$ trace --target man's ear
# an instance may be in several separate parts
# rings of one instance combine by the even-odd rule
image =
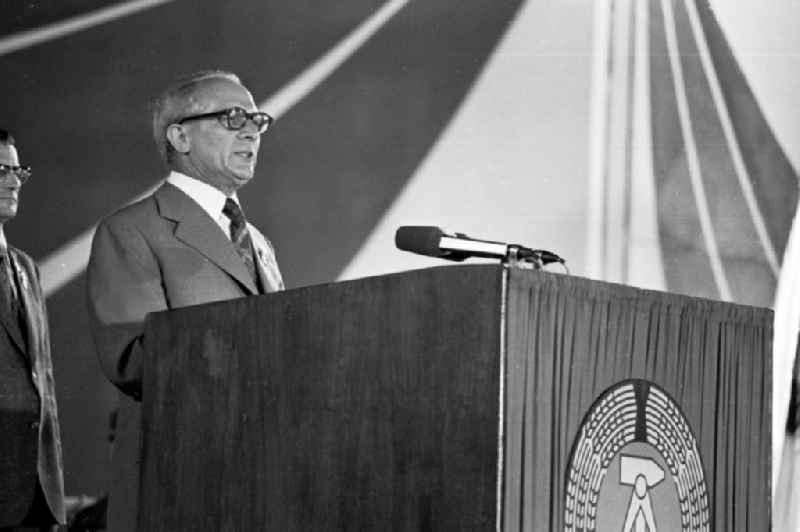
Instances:
[[[166,131],[166,136],[168,141],[177,152],[186,154],[190,151],[191,141],[183,126],[179,124],[170,124]]]

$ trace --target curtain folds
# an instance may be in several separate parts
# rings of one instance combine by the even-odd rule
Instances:
[[[596,450],[603,445],[603,436],[586,428],[598,413],[600,401],[630,393],[630,417],[625,419],[620,405],[620,438],[617,453],[632,452],[655,461],[664,471],[670,468],[664,457],[670,453],[656,445],[653,399],[661,396],[670,413],[664,419],[689,431],[680,446],[689,457],[693,441],[703,471],[697,474],[708,494],[705,502],[698,499],[698,508],[708,505],[708,524],[688,530],[763,530],[769,519],[770,406],[772,313],[768,310],[651,291],[552,274],[531,275],[510,270],[508,300],[508,467],[522,467],[520,486],[507,486],[506,490],[520,490],[520,529],[563,529],[565,518],[573,530],[589,529],[591,508],[570,514],[570,498],[552,497],[549,508],[540,495],[545,488],[560,494],[570,490],[570,471],[577,469],[570,456],[582,444]],[[619,456],[607,462],[604,480],[596,486],[595,517],[601,529],[621,529],[631,488],[620,487]],[[660,483],[651,496],[661,502],[662,519],[680,518],[684,510],[677,502],[677,478],[672,474],[674,482]],[[586,519],[582,529],[576,518]]]

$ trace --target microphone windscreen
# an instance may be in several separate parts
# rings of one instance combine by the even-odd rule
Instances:
[[[440,228],[433,226],[402,226],[397,229],[395,236],[395,243],[397,248],[402,250],[429,256],[438,257],[442,256],[443,254],[439,246],[440,240],[444,234]]]

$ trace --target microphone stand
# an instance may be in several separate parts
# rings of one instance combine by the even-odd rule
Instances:
[[[507,253],[505,257],[501,259],[502,263],[515,268],[530,270],[541,270],[544,266],[541,255],[534,250],[515,244],[510,244],[507,249]]]

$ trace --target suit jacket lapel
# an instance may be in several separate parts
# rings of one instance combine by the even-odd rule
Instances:
[[[220,228],[198,204],[175,186],[166,183],[154,193],[161,215],[176,222],[175,237],[197,250],[219,267],[234,278],[252,294],[256,294],[257,290],[255,284],[242,260],[238,255],[231,242],[223,233]]]
[[[22,353],[26,353],[32,364],[35,359],[34,347],[38,338],[39,331],[38,320],[38,303],[34,299],[31,289],[30,272],[27,272],[23,266],[23,262],[10,246],[8,250],[13,274],[16,278],[18,293],[18,299],[21,306],[23,319],[21,325],[25,327],[25,333],[27,337],[27,346],[24,338],[20,337],[20,327],[14,327],[5,320],[14,318],[3,313],[4,323],[14,341]]]

